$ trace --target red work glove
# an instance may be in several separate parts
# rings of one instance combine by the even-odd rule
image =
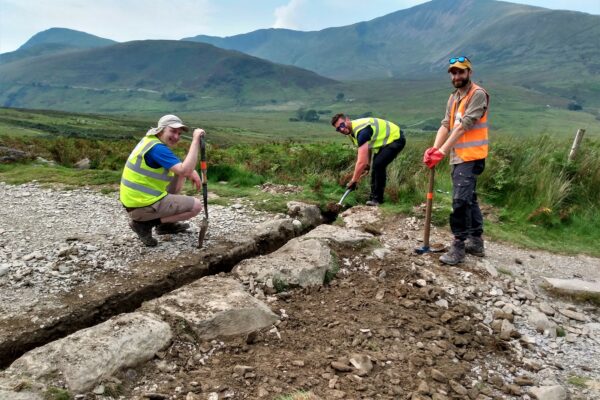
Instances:
[[[430,147],[424,152],[423,159],[423,163],[427,164],[430,160],[431,154],[436,150],[434,147]]]
[[[445,154],[435,148],[430,148],[432,149],[428,149],[428,154],[427,151],[424,157],[424,163],[431,169],[435,167],[445,156]]]

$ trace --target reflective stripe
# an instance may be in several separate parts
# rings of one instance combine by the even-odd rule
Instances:
[[[457,149],[462,148],[475,147],[485,145],[487,145],[489,142],[488,138],[483,140],[474,141],[459,143],[455,144],[454,148]]]
[[[165,172],[161,174],[146,170],[141,167],[141,161],[142,155],[140,155],[135,165],[128,160],[126,163],[126,167],[130,168],[131,170],[144,176],[164,181],[171,182],[171,177],[169,177],[169,170],[165,169]]]
[[[488,126],[487,122],[482,122],[484,123],[480,123],[474,124],[470,130],[482,129],[483,128],[488,128]]]
[[[151,189],[141,185],[122,178],[121,180],[121,184],[133,190],[135,190],[153,196],[159,196],[163,194],[163,192],[156,190]]]
[[[378,137],[379,133],[379,123],[378,119],[374,118],[373,121],[375,127],[375,131],[372,136],[371,140],[369,142],[369,149],[372,149]]]
[[[363,129],[370,125],[368,124],[370,123],[365,123],[361,125],[358,125],[355,129],[353,126],[352,131],[355,132],[357,134]]]
[[[381,147],[387,146],[386,145],[389,139],[390,135],[391,129],[389,121],[386,121],[386,134],[385,138]]]

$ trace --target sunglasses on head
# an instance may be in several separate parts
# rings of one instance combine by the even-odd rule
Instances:
[[[337,128],[336,127],[336,131],[341,132],[342,132],[342,130],[346,128],[346,126],[345,122],[341,122]]]
[[[454,64],[458,62],[462,63],[466,61],[470,61],[467,57],[463,56],[459,56],[461,57],[454,57],[449,59],[449,64]]]

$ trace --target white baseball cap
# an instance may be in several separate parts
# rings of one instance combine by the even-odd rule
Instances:
[[[176,128],[180,128],[186,132],[190,129],[185,125],[183,124],[182,120],[178,117],[174,115],[165,115],[159,119],[157,128],[151,128],[146,134],[146,136],[155,135],[159,133],[166,127]]]

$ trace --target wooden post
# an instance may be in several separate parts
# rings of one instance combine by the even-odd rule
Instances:
[[[578,129],[571,149],[569,154],[568,159],[569,162],[573,161],[580,146],[583,137],[585,132],[585,129]]]

